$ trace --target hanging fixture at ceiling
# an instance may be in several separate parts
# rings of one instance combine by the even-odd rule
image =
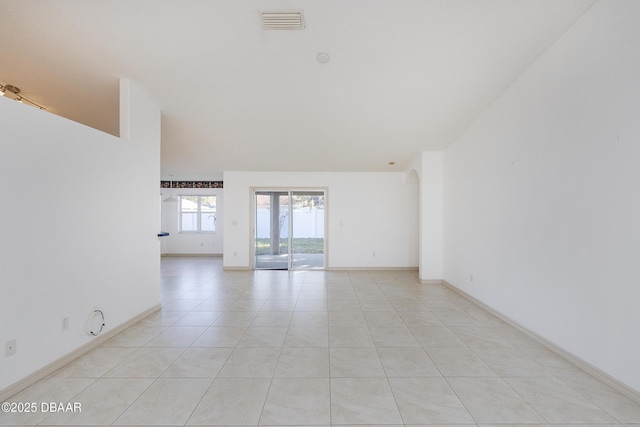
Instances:
[[[171,188],[169,197],[163,200],[165,202],[178,202],[178,199],[174,198],[172,194],[173,182],[173,175],[170,175],[171,180],[170,183],[170,188]]]
[[[22,94],[20,88],[12,85],[6,85],[0,84],[0,96],[5,96],[9,98],[13,99],[21,103],[26,103],[36,107],[42,110],[46,110],[46,108],[35,102],[31,100]]]

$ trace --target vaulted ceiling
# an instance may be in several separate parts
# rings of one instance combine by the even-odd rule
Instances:
[[[421,151],[443,149],[587,10],[594,0],[87,0],[0,0],[0,82],[20,87],[25,95],[46,107],[48,111],[116,135],[118,131],[118,80],[122,77],[134,79],[162,109],[162,176],[174,175],[179,179],[215,179],[225,170],[384,171],[401,170]],[[263,30],[260,11],[303,11],[303,30]],[[323,64],[315,58],[321,52],[329,55],[330,61]]]

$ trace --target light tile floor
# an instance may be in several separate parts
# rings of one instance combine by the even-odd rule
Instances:
[[[162,309],[45,379],[10,399],[16,402],[81,402],[82,413],[0,414],[0,425],[131,425],[354,426],[483,425],[630,425],[640,426],[640,406],[549,351],[511,327],[445,287],[418,284],[416,272],[397,271],[307,272],[260,271],[252,272],[222,272],[220,258],[162,258]]]

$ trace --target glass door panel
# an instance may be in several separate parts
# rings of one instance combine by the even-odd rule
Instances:
[[[288,224],[289,198],[287,192],[255,192],[255,205],[256,209],[255,216],[255,269],[289,269],[290,261],[288,247]]]
[[[324,192],[297,191],[293,191],[291,198],[291,226],[292,232],[291,245],[292,269],[324,269],[325,240],[325,232],[324,228],[325,222],[325,199]]]

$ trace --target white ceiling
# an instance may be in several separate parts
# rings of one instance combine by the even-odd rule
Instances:
[[[378,171],[401,170],[420,151],[442,149],[587,10],[594,0],[90,0],[0,0],[0,82],[20,87],[25,94],[52,112],[114,134],[118,132],[118,78],[135,79],[162,109],[162,176],[172,174],[178,179],[214,179],[224,170],[259,170]],[[299,31],[263,31],[259,11],[303,10],[306,28]],[[332,59],[326,65],[316,62],[318,52],[327,52]]]

